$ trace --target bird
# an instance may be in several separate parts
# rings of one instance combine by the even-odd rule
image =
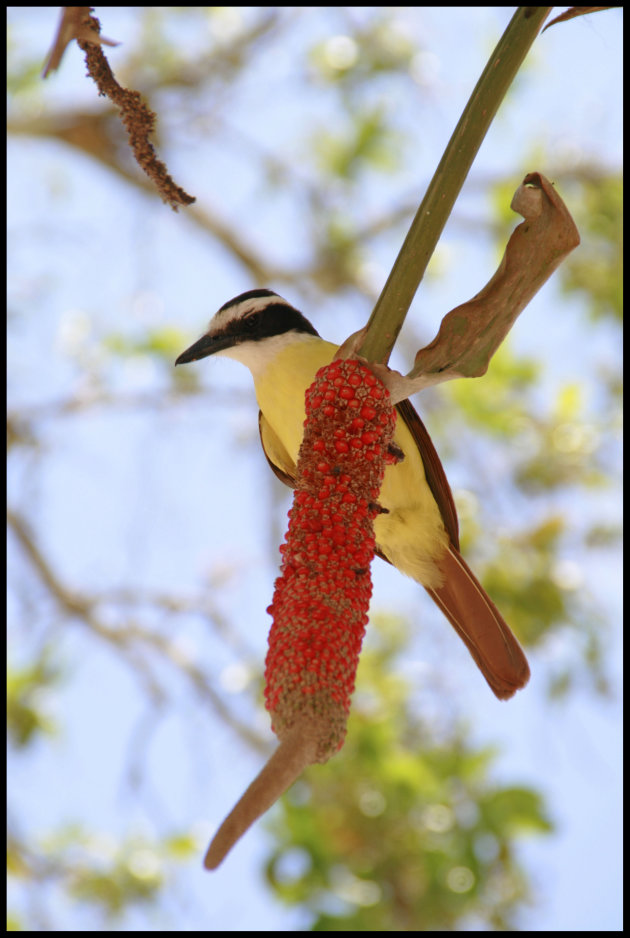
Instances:
[[[526,684],[531,672],[520,644],[460,553],[458,519],[449,483],[428,431],[408,399],[396,404],[398,417],[394,441],[404,458],[386,468],[379,498],[381,512],[373,522],[378,555],[423,586],[460,636],[494,694],[505,701]],[[214,354],[234,359],[250,369],[259,408],[259,432],[264,453],[273,472],[285,485],[296,487],[297,463],[305,416],[305,393],[319,369],[333,360],[338,346],[322,339],[310,321],[286,300],[268,288],[247,291],[226,302],[211,319],[207,331],[175,360],[178,365],[194,362]]]

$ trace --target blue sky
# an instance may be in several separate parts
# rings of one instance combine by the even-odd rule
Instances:
[[[91,389],[84,376],[102,369],[109,388],[124,398],[144,394],[164,405],[141,411],[125,405],[43,422],[46,463],[23,454],[9,464],[9,500],[34,517],[51,558],[68,583],[94,591],[132,583],[147,589],[194,595],[214,581],[223,584],[211,597],[242,634],[250,662],[263,664],[274,570],[269,561],[270,528],[281,537],[288,501],[272,503],[263,457],[255,450],[256,409],[247,372],[231,361],[210,362],[200,372],[210,397],[168,403],[171,374],[144,355],[113,365],[102,350],[102,336],[117,330],[134,337],[157,325],[176,325],[192,341],[223,302],[254,285],[228,253],[196,228],[183,209],[177,214],[58,143],[21,135],[9,141],[9,336],[8,388],[10,406],[49,404]],[[67,691],[48,702],[64,730],[58,739],[10,763],[9,787],[15,813],[34,834],[74,819],[115,835],[191,826],[199,833],[200,847],[261,766],[259,756],[235,744],[232,732],[191,701],[185,687],[172,678],[172,702],[164,716],[154,712],[142,687],[115,651],[91,641],[78,624],[63,625],[55,649],[69,675]],[[502,745],[496,776],[543,789],[558,829],[554,837],[524,842],[520,850],[537,890],[537,903],[522,914],[521,928],[534,930],[615,929],[620,928],[620,715],[617,698],[607,703],[578,688],[563,705],[551,706],[543,694],[543,677],[567,652],[568,633],[532,662],[534,675],[527,691],[503,707],[468,682],[468,663],[437,625],[435,657],[454,656],[457,679],[450,684],[480,741]],[[517,186],[523,170],[594,160],[613,168],[621,164],[621,10],[550,28],[537,43],[509,104],[500,113],[482,148],[413,314],[414,326],[430,339],[446,311],[473,295],[495,270],[497,245],[461,224],[488,214],[486,181],[513,173]],[[242,218],[248,241],[298,266],[306,254],[297,200],[265,190],[238,146],[239,134],[269,153],[291,154],[294,171],[308,178],[308,161],[293,142],[308,127],[336,124],[327,96],[301,92],[300,76],[311,42],[342,33],[335,10],[315,8],[295,21],[286,55],[261,56],[235,101],[225,138],[203,133],[218,118],[212,99],[199,104],[199,126],[184,126],[161,104],[162,150],[176,181],[235,224]],[[399,21],[430,57],[423,64],[432,81],[399,99],[395,86],[382,85],[383,106],[395,108],[404,129],[418,113],[417,166],[405,161],[405,178],[367,180],[362,193],[367,213],[401,192],[422,194],[487,56],[512,14],[507,8],[403,10]],[[272,902],[261,878],[266,834],[259,824],[212,877],[192,863],[178,880],[179,902],[159,912],[185,930],[295,930],[305,923],[301,914]],[[596,407],[588,377],[599,367],[619,368],[617,337],[602,329],[595,344],[582,342],[580,301],[558,303],[552,280],[521,317],[511,336],[515,353],[543,354],[547,367],[539,392],[543,399],[562,381],[581,381],[589,406]],[[178,653],[200,662],[245,718],[250,712],[237,693],[242,658],[192,615],[169,637]],[[99,108],[77,48],[69,49],[59,73],[48,80],[38,97],[20,102],[20,116],[42,117],[60,107]],[[609,668],[619,695],[621,644],[618,559],[580,558],[584,588],[611,619]],[[312,295],[284,290],[328,338],[341,340],[366,319],[369,301],[350,295],[342,317],[331,299],[311,309]],[[16,602],[29,573],[17,545],[10,539],[9,648],[17,658],[52,624],[45,616],[30,621],[26,636],[19,628],[25,613]],[[56,26],[57,8],[9,9],[13,38],[25,54],[43,56]],[[430,620],[417,587],[383,565],[374,568],[374,605]],[[99,8],[104,34],[124,43],[107,54],[116,70],[137,46],[135,8]],[[378,243],[365,276],[378,289],[398,249],[395,241]],[[610,490],[593,507],[567,497],[567,511],[578,520],[596,509],[614,518],[620,493]],[[145,759],[150,783],[136,801],[124,775],[134,757]],[[57,919],[72,929],[95,927],[88,914],[53,900]],[[446,466],[455,488],[467,490],[466,461]],[[184,43],[195,39],[174,17],[171,30]],[[131,915],[126,930],[144,930],[147,918]],[[414,662],[423,668],[422,648],[413,648]],[[488,499],[500,518],[500,495]]]

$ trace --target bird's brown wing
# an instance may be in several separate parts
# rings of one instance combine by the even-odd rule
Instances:
[[[529,665],[521,646],[495,605],[474,575],[457,549],[452,544],[441,559],[439,565],[444,577],[444,584],[438,588],[426,588],[429,594],[445,615],[465,644],[492,690],[499,699],[507,699],[528,682],[530,675]]]
[[[449,550],[442,557],[439,564],[444,580],[443,586],[427,590],[464,642],[492,690],[499,699],[507,699],[528,682],[530,672],[527,660],[519,643],[500,613],[459,552],[458,521],[452,494],[441,462],[425,426],[409,401],[405,400],[397,405],[400,414],[413,436],[423,460],[427,481],[438,506],[451,543]]]
[[[409,400],[403,400],[396,405],[399,414],[407,426],[415,441],[423,461],[427,482],[437,504],[445,527],[452,544],[459,550],[459,534],[457,513],[449,483],[439,457],[428,432],[422,421]]]

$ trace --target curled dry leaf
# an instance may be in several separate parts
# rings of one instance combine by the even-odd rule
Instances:
[[[433,341],[417,353],[414,366],[407,377],[371,362],[370,367],[388,388],[395,403],[426,387],[456,378],[481,376],[486,372],[491,359],[521,312],[568,254],[580,243],[579,233],[567,208],[549,180],[537,171],[526,176],[513,197],[511,207],[526,219],[513,232],[498,270],[486,286],[472,299],[449,312],[442,321],[439,332]]]

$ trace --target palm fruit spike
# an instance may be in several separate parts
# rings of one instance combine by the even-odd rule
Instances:
[[[386,464],[400,457],[390,449],[396,418],[387,390],[364,363],[354,359],[336,360],[320,370],[306,394],[305,431],[298,458],[297,482],[286,541],[281,548],[283,560],[269,611],[273,617],[266,663],[266,702],[280,746],[222,824],[209,847],[203,864],[210,870],[217,867],[234,843],[287,789],[310,763],[326,761],[343,746],[359,654],[367,622],[371,588],[370,566],[375,552],[373,521],[379,512],[378,497]]]

